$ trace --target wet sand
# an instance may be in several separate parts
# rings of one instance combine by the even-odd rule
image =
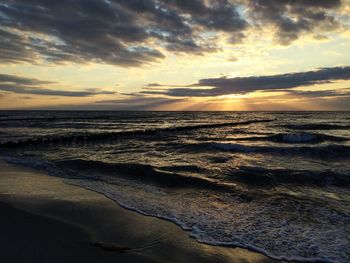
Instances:
[[[187,233],[173,223],[144,215],[122,208],[112,201],[100,194],[78,187],[66,184],[61,178],[49,176],[44,172],[0,162],[0,247],[0,262],[136,262],[271,262],[278,262],[258,253],[239,248],[230,248],[201,244],[189,237]]]

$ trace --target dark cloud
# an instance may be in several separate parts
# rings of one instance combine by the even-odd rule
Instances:
[[[216,30],[230,32],[234,32],[242,30],[246,27],[246,23],[237,12],[234,5],[230,4],[226,1],[213,1],[208,6],[202,1],[193,1],[193,4],[185,4],[181,1],[139,0],[120,0],[116,1],[94,0],[67,0],[55,1],[33,0],[14,0],[0,4],[0,19],[2,27],[0,33],[3,37],[0,43],[3,62],[20,62],[41,59],[58,62],[72,61],[77,62],[96,62],[128,66],[136,66],[155,61],[165,56],[155,47],[154,41],[169,50],[179,52],[201,53],[216,50],[214,45],[205,41],[200,35],[207,30]],[[195,2],[200,6],[200,10],[194,8]]]
[[[282,90],[284,89],[278,90],[267,90],[263,92],[267,94],[268,94],[272,92],[281,92],[285,93],[283,95],[279,94],[274,94],[270,96],[264,96],[262,100],[276,99],[278,98],[283,100],[286,99],[292,98],[305,99],[307,100],[312,99],[329,99],[346,98],[350,97],[350,88],[339,88],[341,89],[323,90],[304,90],[292,89]]]
[[[166,85],[159,83],[148,83],[150,84],[145,85],[143,89],[146,90],[164,90],[164,86],[169,87],[179,87],[179,85],[172,85],[170,84]]]
[[[33,85],[52,84],[57,83],[55,82],[49,81],[45,81],[32,78],[26,78],[14,75],[4,74],[0,74],[0,83],[12,83],[20,85],[29,85],[29,86]]]
[[[35,54],[31,48],[25,48],[31,46],[29,42],[27,46],[25,37],[18,34],[12,33],[8,31],[2,30],[0,27],[0,61],[3,63],[7,63],[30,62],[34,62]],[[1,15],[0,18],[1,20]]]
[[[186,14],[191,15],[191,22],[202,26],[206,28],[206,29],[217,30],[228,32],[239,32],[247,27],[247,23],[239,14],[237,10],[235,5],[228,1],[223,0],[219,1],[210,1],[210,5],[206,5],[205,1],[195,0],[191,1],[173,0],[168,1],[162,1],[167,3],[176,9],[180,12],[184,12]]]
[[[198,83],[191,84],[184,88],[178,88],[164,89],[163,91],[157,90],[147,90],[141,92],[144,94],[162,94],[170,96],[177,96],[184,97],[189,96],[198,97],[215,96],[235,94],[243,94],[258,91],[277,91],[283,89],[291,89],[304,86],[308,86],[318,84],[329,83],[338,80],[350,80],[350,66],[348,67],[341,67],[325,68],[314,71],[302,72],[276,75],[266,76],[260,76],[242,77],[230,78],[226,77],[202,79],[198,81]]]
[[[82,91],[69,91],[50,89],[44,88],[43,85],[49,85],[54,84],[57,82],[46,81],[30,78],[26,78],[18,76],[5,74],[0,74],[0,91],[22,94],[44,95],[55,96],[81,97],[91,96],[101,94],[114,94],[114,92],[104,91],[98,91],[93,89],[89,89]]]
[[[135,17],[118,5],[106,1],[90,0],[75,0],[49,1],[32,0],[28,1],[14,0],[7,4],[0,4],[0,11],[6,16],[1,16],[2,24],[8,28],[15,29],[23,33],[31,33],[30,37],[22,37],[12,44],[26,47],[28,55],[36,55],[45,60],[61,62],[67,61],[80,62],[87,62],[91,61],[130,66],[157,60],[164,57],[160,52],[146,45],[138,45],[147,39],[147,31],[136,24]]]
[[[64,0],[57,1],[37,0],[12,0],[0,2],[0,58],[2,62],[9,63],[27,62],[34,63],[44,60],[57,63],[68,62],[75,62],[79,63],[94,62],[126,66],[137,66],[157,61],[164,58],[163,49],[173,52],[200,54],[207,52],[213,52],[218,51],[216,35],[221,32],[227,34],[229,43],[239,43],[245,36],[245,30],[251,27],[273,25],[277,28],[276,35],[280,43],[287,44],[306,33],[321,29],[326,32],[337,27],[339,23],[331,12],[342,6],[340,0],[327,1],[289,0],[169,0]]]
[[[270,24],[276,27],[276,31],[275,36],[277,41],[283,45],[287,45],[299,38],[304,34],[309,32],[328,31],[334,30],[341,25],[330,11],[335,11],[340,8],[342,4],[341,0],[316,0],[318,1],[303,0],[247,0],[250,15],[259,26],[264,27]]]
[[[163,85],[159,83],[150,83],[145,86],[147,87],[162,87]]]
[[[285,92],[291,95],[295,95],[305,97],[319,98],[330,97],[350,97],[350,88],[345,88],[347,89],[326,90],[309,91],[295,90],[279,90]]]

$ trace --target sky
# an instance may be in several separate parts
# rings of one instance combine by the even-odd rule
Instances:
[[[267,110],[350,110],[350,0],[49,0],[8,0],[0,2],[0,109],[81,110],[232,110],[236,111]]]

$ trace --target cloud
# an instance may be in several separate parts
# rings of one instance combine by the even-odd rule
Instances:
[[[172,109],[171,107],[182,106],[187,105],[188,99],[178,99],[162,97],[152,97],[146,96],[139,94],[134,94],[126,97],[115,99],[105,100],[101,100],[86,104],[70,104],[50,106],[40,107],[34,107],[34,109],[65,110],[121,110],[130,111],[153,110],[167,110]]]
[[[226,77],[202,79],[196,83],[188,85],[184,88],[175,88],[159,90],[145,90],[140,93],[147,94],[161,94],[171,96],[188,97],[186,96],[197,97],[201,97],[216,96],[238,94],[243,94],[258,91],[276,91],[284,89],[290,89],[318,84],[328,83],[339,80],[350,80],[350,66],[346,67],[342,67],[324,68],[313,71],[292,73],[267,76],[255,76],[230,78]]]
[[[80,63],[91,62],[96,62],[126,66],[137,66],[162,59],[165,55],[156,47],[160,45],[169,50],[179,52],[200,53],[215,50],[210,43],[206,43],[200,34],[208,30],[214,30],[235,32],[245,28],[246,23],[237,12],[235,6],[225,1],[212,1],[216,4],[205,5],[203,1],[195,1],[191,4],[183,4],[183,1],[129,0],[110,1],[98,0],[64,0],[60,1],[28,0],[14,0],[0,4],[0,19],[2,27],[1,33],[2,39],[0,43],[5,62],[19,62],[40,59],[57,62],[71,61]],[[15,49],[20,52],[10,52]],[[194,10],[193,6],[200,6]],[[156,41],[155,45],[150,43]]]
[[[94,104],[97,106],[101,106],[122,110],[150,110],[160,108],[164,106],[170,107],[173,104],[188,102],[186,99],[178,99],[162,97],[153,97],[145,96],[141,94],[133,94],[126,98],[117,99],[113,100],[106,100],[96,101]]]
[[[0,91],[22,94],[44,95],[53,96],[81,97],[85,97],[90,96],[101,94],[114,94],[114,92],[104,91],[99,91],[91,89],[87,89],[82,91],[70,91],[50,89],[44,88],[43,85],[57,84],[57,82],[47,81],[40,80],[32,78],[27,78],[19,76],[13,75],[4,74],[0,74]]]
[[[162,87],[163,85],[159,83],[150,83],[145,86],[147,88],[159,87]]]
[[[286,0],[282,1],[278,0],[250,0],[246,1],[250,15],[260,27],[265,27],[270,24],[276,28],[275,37],[278,42],[283,45],[288,45],[293,41],[299,38],[306,33],[314,32],[317,34],[324,31],[332,31],[340,27],[342,25],[335,16],[334,12],[339,11],[342,6],[342,0],[319,0],[315,1],[303,0]]]
[[[346,89],[327,90],[308,91],[296,90],[279,90],[287,93],[290,95],[295,95],[305,97],[319,98],[332,97],[350,97],[350,88],[344,88]]]
[[[238,60],[239,59],[235,56],[230,56],[227,60],[231,62],[237,62]]]
[[[14,75],[4,74],[0,74],[0,83],[14,83],[20,85],[29,85],[29,86],[33,85],[52,84],[57,83],[55,82],[49,81],[45,81],[32,78],[26,78]]]
[[[79,63],[97,62],[127,67],[138,66],[158,61],[164,58],[167,52],[176,53],[186,53],[199,55],[220,50],[219,44],[221,34],[226,35],[228,43],[239,43],[244,39],[246,31],[262,28],[273,25],[276,37],[281,44],[288,44],[306,34],[332,31],[341,25],[335,14],[343,7],[340,0],[329,1],[325,0],[314,1],[302,0],[187,0],[75,0],[48,1],[44,0],[12,0],[0,3],[0,58],[3,63],[19,63],[23,62],[36,63],[47,61],[54,63],[74,62]]]

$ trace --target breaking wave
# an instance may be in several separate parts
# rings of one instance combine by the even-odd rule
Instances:
[[[346,125],[330,124],[314,123],[316,124],[295,124],[283,125],[281,126],[289,129],[302,130],[345,130],[350,129],[350,125]]]
[[[131,163],[106,163],[98,161],[75,159],[77,160],[68,160],[55,162],[55,165],[64,170],[66,174],[70,174],[74,177],[78,174],[83,174],[84,179],[88,173],[90,174],[94,180],[103,180],[104,175],[109,177],[114,176],[126,178],[128,179],[164,187],[173,188],[199,188],[223,190],[227,190],[230,189],[226,186],[217,182],[204,178],[187,176],[176,173],[169,172],[153,166],[145,164]],[[169,167],[165,168],[169,170]]]
[[[338,142],[347,141],[350,139],[346,138],[334,136],[322,134],[312,133],[307,133],[303,132],[301,133],[284,133],[276,134],[268,136],[257,136],[251,137],[235,138],[230,140],[245,141],[268,141],[284,143],[318,143],[328,141]]]
[[[25,140],[13,141],[9,141],[0,143],[0,147],[6,148],[13,147],[23,147],[23,146],[48,144],[67,143],[93,142],[102,141],[108,141],[120,139],[125,138],[136,138],[142,136],[151,136],[160,135],[163,133],[171,133],[178,132],[191,131],[201,129],[208,129],[225,127],[229,126],[233,126],[248,125],[256,123],[264,123],[274,121],[270,119],[266,119],[264,120],[255,120],[238,122],[202,124],[186,126],[180,126],[163,128],[153,129],[136,130],[116,132],[86,133],[57,136],[39,137]]]
[[[140,213],[172,221],[188,231],[192,237],[203,243],[227,246],[237,246],[263,253],[272,258],[286,260],[296,260],[314,262],[345,262],[349,257],[347,250],[347,238],[349,231],[350,215],[319,203],[315,203],[311,200],[299,200],[291,196],[267,195],[256,195],[251,190],[248,194],[238,189],[228,192],[223,191],[226,187],[202,178],[191,178],[178,174],[167,173],[149,165],[109,163],[83,160],[79,159],[50,162],[10,158],[6,160],[11,162],[48,170],[55,175],[64,177],[67,183],[77,185],[100,193],[117,202],[122,206]],[[268,178],[271,171],[252,168],[257,176]],[[308,218],[318,219],[310,226]],[[242,167],[241,169],[252,174],[252,170]],[[280,171],[275,171],[274,177],[278,180],[277,176]]]
[[[327,158],[340,158],[338,159],[347,158],[350,154],[350,145],[336,145],[338,144],[330,145],[306,146],[263,146],[255,145],[251,146],[239,144],[231,143],[203,143],[201,144],[197,144],[197,151],[200,146],[203,150],[210,149],[214,149],[234,152],[253,153],[283,154],[290,155],[308,156],[322,159]]]
[[[349,113],[235,113],[231,112],[221,113],[176,113],[60,112],[24,112],[2,112],[0,118],[0,154],[6,161],[48,171],[50,175],[59,176],[67,183],[73,184],[102,193],[123,206],[143,214],[170,220],[179,225],[200,242],[225,246],[237,246],[257,251],[277,259],[316,262],[349,262],[350,210],[349,196],[350,186],[350,169],[349,162],[350,150]]]

